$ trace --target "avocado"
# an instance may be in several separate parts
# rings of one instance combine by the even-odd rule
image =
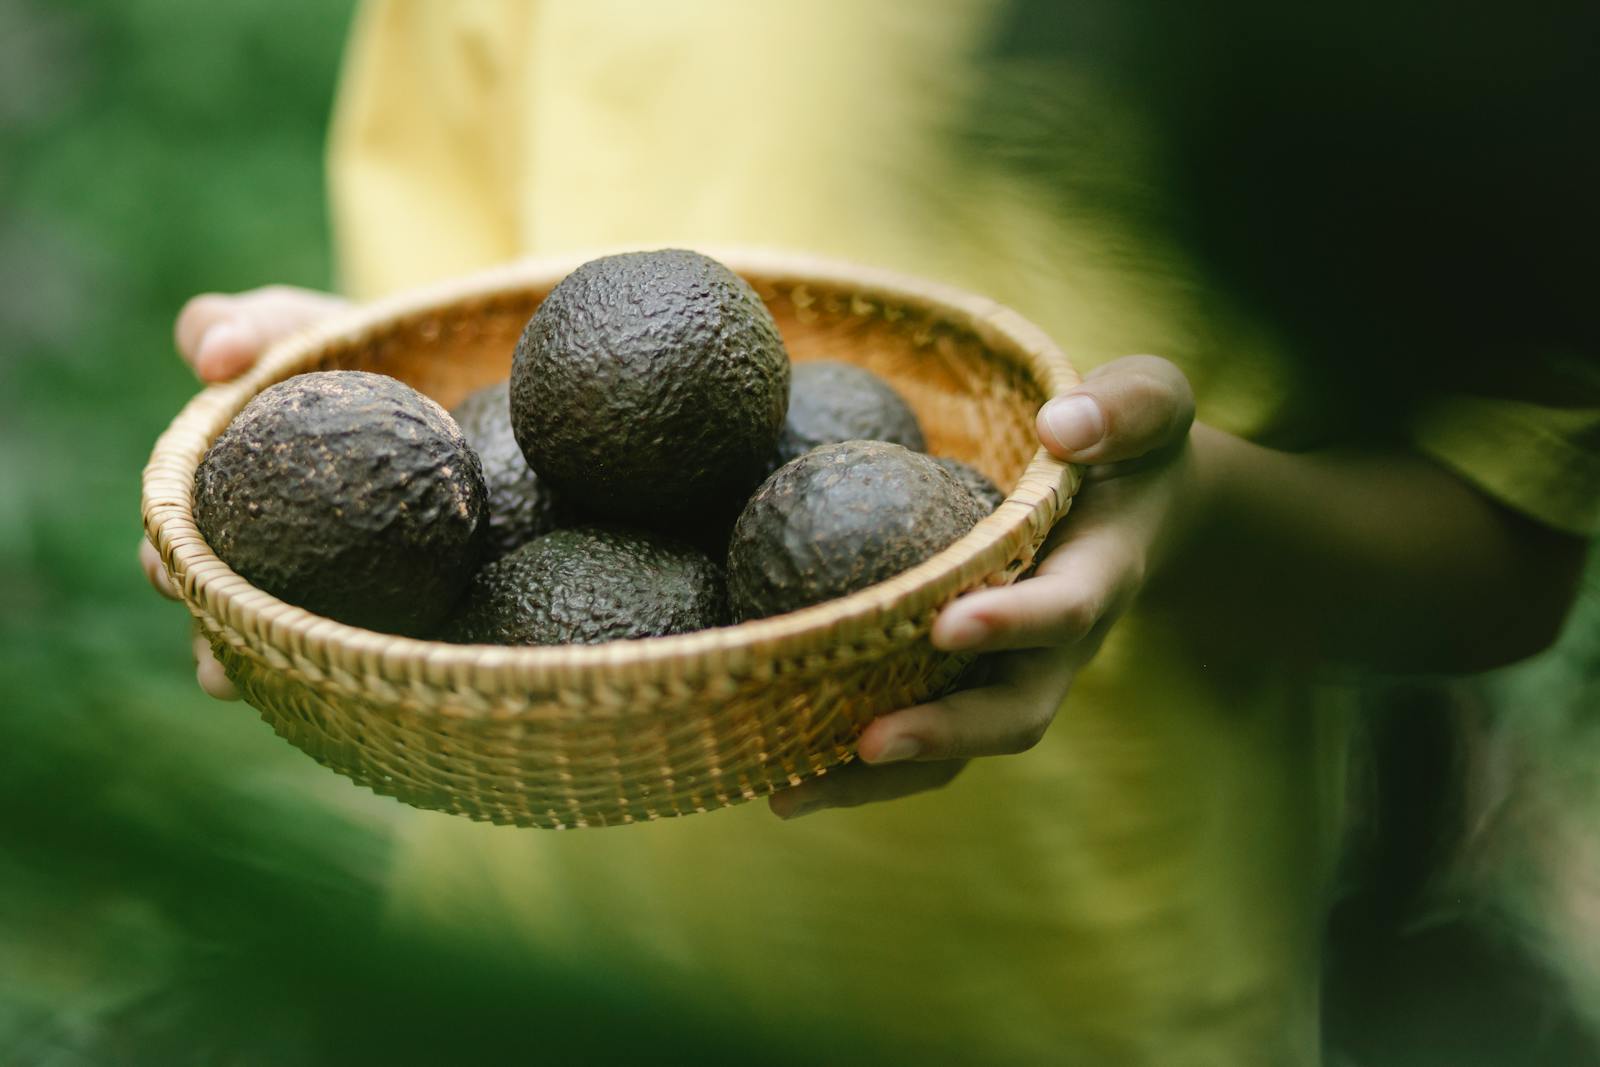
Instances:
[[[728,553],[729,594],[735,618],[743,620],[780,614],[851,593],[887,579],[931,557],[969,531],[988,511],[955,477],[927,456],[887,442],[852,441],[819,447],[786,464],[762,484],[736,521]]]
[[[360,627],[408,635],[425,635],[450,614],[480,559],[487,495],[479,462],[456,424],[436,403],[394,378],[355,370],[301,374],[264,390],[250,401],[215,441],[196,470],[194,510],[197,525],[210,547],[242,576],[269,593],[314,612]]]
[[[688,632],[720,625],[727,621],[725,585],[721,569],[696,548],[661,535],[614,525],[588,525],[558,530],[534,540],[486,566],[474,578],[462,608],[446,633],[457,642],[520,645],[587,644]]]
[[[917,419],[902,397],[880,377],[862,368],[838,361],[815,361],[793,367],[789,407],[777,448],[777,467],[817,447],[852,440],[877,440],[895,443],[917,452],[925,451],[924,438]]]
[[[488,495],[488,522],[485,546],[485,559],[497,558],[561,525],[567,516],[552,489],[540,480],[527,463],[515,439],[510,423],[509,382],[502,382],[471,394],[451,412],[481,463]]]
[[[944,457],[932,457],[937,464],[953,475],[979,500],[985,505],[987,514],[997,508],[1006,498],[1006,494],[1001,490],[985,475],[975,468],[956,459]]]
[[[531,318],[516,347],[510,385],[511,417],[516,439],[533,470],[575,506],[590,514],[679,531],[709,512],[736,509],[763,476],[783,422],[789,398],[790,364],[773,318],[750,285],[710,257],[686,250],[666,250],[609,256],[583,264],[554,287]]]

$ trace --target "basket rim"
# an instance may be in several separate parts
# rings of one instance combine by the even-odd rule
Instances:
[[[716,673],[740,677],[758,673],[775,655],[809,658],[868,627],[923,617],[981,581],[1029,539],[1036,543],[1064,514],[1081,482],[1080,470],[1038,448],[1006,501],[961,538],[919,565],[866,589],[791,613],[681,635],[613,641],[597,645],[523,646],[468,645],[382,633],[344,624],[288,603],[252,585],[212,552],[197,529],[192,510],[192,482],[200,457],[223,426],[260,390],[294,374],[324,348],[335,343],[352,343],[399,320],[440,311],[463,301],[488,299],[555,284],[583,262],[618,248],[525,258],[359,305],[272,345],[250,371],[235,380],[210,386],[191,399],[157,440],[142,476],[143,525],[187,607],[198,618],[216,620],[221,630],[254,630],[273,646],[291,648],[296,656],[322,663],[352,657],[403,684],[408,681],[454,689],[576,683],[589,672],[625,673],[635,685],[679,685]],[[916,311],[970,332],[1029,372],[1047,395],[1058,395],[1081,380],[1063,353],[1038,326],[993,300],[939,283],[837,259],[764,247],[696,245],[751,282],[843,290]]]

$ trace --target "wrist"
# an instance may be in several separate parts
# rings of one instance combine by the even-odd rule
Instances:
[[[1157,595],[1185,583],[1179,577],[1205,565],[1201,544],[1226,508],[1224,501],[1229,469],[1238,438],[1196,421],[1191,428],[1184,446],[1173,459],[1171,472],[1172,497],[1168,505],[1168,517],[1150,554],[1147,583]]]

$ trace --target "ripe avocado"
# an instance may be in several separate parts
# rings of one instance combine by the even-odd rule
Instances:
[[[510,389],[512,426],[530,466],[570,502],[589,513],[671,529],[744,498],[763,476],[784,419],[789,397],[790,365],[774,321],[753,288],[718,262],[693,251],[668,250],[608,256],[584,264],[556,285],[531,318],[515,350]]]
[[[728,554],[729,593],[735,617],[743,620],[779,614],[841,596],[880,582],[927,559],[965,534],[988,512],[958,480],[929,457],[888,442],[852,441],[818,448],[785,465],[761,485],[736,522]]]
[[[986,513],[994,511],[1006,498],[1006,494],[979,470],[956,459],[944,457],[932,457],[936,463],[953,475],[978,499],[986,506]]]
[[[447,631],[451,641],[516,645],[583,644],[682,633],[720,625],[727,621],[725,585],[721,569],[700,551],[664,536],[614,525],[589,525],[554,531],[485,566],[473,581],[462,609]]]
[[[833,361],[800,363],[793,368],[788,412],[777,448],[777,467],[817,447],[852,440],[875,440],[891,442],[919,452],[926,450],[923,435],[914,413],[895,390],[875,374],[851,364]]]
[[[527,463],[515,439],[510,422],[508,381],[475,392],[450,412],[481,462],[488,495],[488,512],[485,559],[499,558],[521,545],[556,528],[564,521],[565,512],[550,487],[541,481]]]
[[[457,426],[436,403],[394,378],[365,372],[331,371],[299,375],[266,389],[249,402],[212,445],[196,471],[194,512],[200,531],[214,551],[252,584],[306,609],[359,627],[423,636],[451,612],[480,558],[487,497],[479,462]]]

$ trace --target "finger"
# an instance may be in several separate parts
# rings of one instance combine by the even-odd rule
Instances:
[[[147,579],[158,594],[169,599],[176,600],[180,599],[179,594],[172,584],[163,562],[147,537],[140,541],[139,552],[139,561]]]
[[[1178,443],[1187,434],[1195,413],[1193,392],[1185,375],[1172,363],[1156,356],[1124,356],[1095,369],[1077,388],[1044,404],[1037,416],[1036,427],[1041,442],[1053,455],[1079,463],[1113,463],[1134,459]]]
[[[829,808],[849,807],[898,798],[942,787],[954,779],[965,766],[963,760],[935,763],[907,763],[878,767],[854,763],[830,770],[827,774],[774,794],[769,799],[770,811],[784,819],[793,819]]]
[[[273,324],[263,324],[255,312],[243,312],[217,321],[206,330],[195,351],[194,369],[203,382],[227,381],[249,369],[272,340]]]
[[[235,701],[239,699],[239,693],[227,676],[221,664],[215,657],[208,641],[196,626],[191,644],[191,649],[196,661],[196,680],[201,689],[208,695],[218,700]]]
[[[1090,571],[1034,576],[1006,588],[977,591],[955,601],[936,620],[930,637],[935,647],[948,651],[997,651],[1071,645],[1087,634],[1104,613],[1114,592],[1111,580],[1097,569]]]
[[[201,339],[211,326],[231,315],[239,297],[218,293],[204,293],[190,299],[182,308],[175,322],[174,337],[176,347],[180,355],[190,366],[194,366]]]
[[[209,696],[217,700],[231,702],[239,700],[240,696],[236,688],[226,675],[221,663],[208,653],[207,658],[200,660],[196,670],[196,680],[200,688]]]
[[[1049,551],[1036,574],[1007,587],[975,591],[956,600],[937,616],[929,638],[936,647],[948,651],[995,651],[1067,646],[1081,641],[1138,586],[1142,578],[1140,563],[1112,527],[1084,530],[1081,536],[1065,538],[1059,547]]]
[[[180,354],[204,381],[221,381],[235,376],[252,366],[267,346],[347,306],[343,300],[325,293],[285,286],[270,286],[235,295],[203,294],[190,300],[179,314],[174,334]]]
[[[1040,742],[1081,666],[1092,653],[1075,649],[1011,653],[1000,660],[994,685],[954,693],[939,700],[898,711],[875,720],[861,735],[856,750],[867,764],[880,765],[914,761],[939,761],[1021,753]]]

